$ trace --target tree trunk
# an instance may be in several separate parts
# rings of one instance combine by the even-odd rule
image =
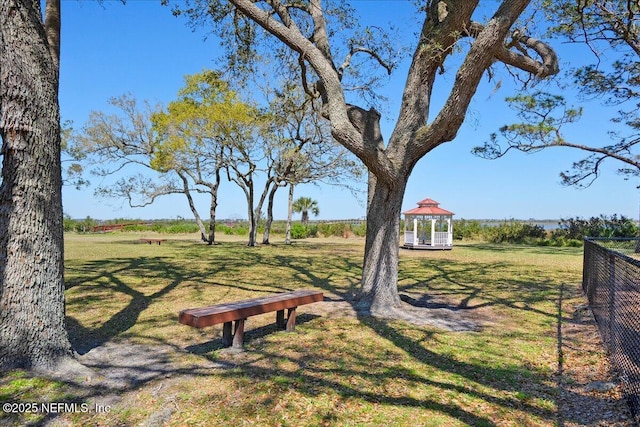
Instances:
[[[40,2],[26,2],[3,0],[0,4],[0,132],[3,143],[2,183],[0,191],[0,369],[22,368],[47,371],[63,369],[63,364],[71,361],[73,354],[65,327],[65,317],[62,208],[60,147],[61,143],[58,97],[57,59],[52,56],[41,19]]]
[[[289,183],[288,202],[287,221],[286,225],[285,240],[285,244],[291,244],[291,228],[293,213],[293,207],[294,189],[295,187],[293,183]]]
[[[247,187],[245,191],[245,195],[247,200],[248,213],[249,227],[249,240],[247,245],[251,247],[256,246],[257,222],[258,223],[253,206],[254,194],[253,180],[247,180]]]
[[[263,244],[270,244],[270,231],[273,221],[273,208],[275,193],[279,187],[276,182],[270,191],[268,198],[267,215],[264,233],[263,238]]]
[[[211,194],[210,212],[209,231],[208,244],[211,245],[215,244],[216,219],[217,201],[217,196]]]
[[[217,201],[218,191],[220,180],[220,168],[216,168],[215,173],[215,185],[209,186],[211,198],[210,209],[209,234],[209,245],[215,244],[216,219]]]
[[[372,192],[369,199],[369,208],[367,214],[367,227],[361,292],[357,308],[365,313],[385,317],[393,317],[393,311],[402,307],[397,288],[399,253],[399,230],[401,210],[407,179],[401,179],[396,180],[396,186],[392,188],[387,188],[379,181],[371,188]]]
[[[257,236],[259,221],[261,216],[262,208],[272,185],[276,185],[275,181],[270,177],[266,182],[257,205],[256,206],[254,211],[253,218],[250,222],[250,242],[249,246],[255,246],[257,240]],[[251,193],[251,200],[253,201],[254,192],[253,189],[253,182],[254,181],[250,180],[251,184],[250,195]]]
[[[181,171],[176,171],[178,175],[181,179],[183,183],[183,192],[187,200],[191,211],[201,234],[201,239],[209,244],[213,244],[213,241],[207,238],[206,228],[203,221],[198,212],[194,202],[193,198],[189,189],[189,184],[188,179]]]

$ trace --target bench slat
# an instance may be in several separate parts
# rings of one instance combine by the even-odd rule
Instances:
[[[322,301],[323,299],[323,293],[315,290],[297,290],[299,291],[288,292],[265,297],[256,298],[230,303],[221,304],[208,307],[188,309],[181,311],[179,315],[179,322],[193,327],[199,328],[246,318],[255,315],[297,307],[301,305]]]

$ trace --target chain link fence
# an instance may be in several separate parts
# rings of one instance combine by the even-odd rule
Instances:
[[[596,321],[604,344],[609,353],[611,364],[621,382],[632,413],[636,421],[640,420],[640,238],[585,238],[583,274],[583,288]]]

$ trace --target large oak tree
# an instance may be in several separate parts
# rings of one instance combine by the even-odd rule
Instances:
[[[530,0],[506,0],[499,2],[483,2],[483,7],[495,7],[492,16],[484,23],[474,21],[474,13],[480,6],[479,0],[429,0],[422,3],[421,8],[424,18],[421,29],[413,43],[413,54],[407,75],[398,118],[392,133],[385,142],[380,128],[381,114],[362,98],[347,95],[346,76],[355,65],[356,58],[366,57],[390,72],[394,68],[385,55],[391,50],[384,37],[369,37],[380,32],[373,28],[361,32],[362,37],[339,37],[357,23],[345,2],[269,0],[191,0],[173,12],[190,14],[194,23],[211,23],[225,39],[227,48],[238,54],[230,56],[232,66],[239,67],[243,60],[255,57],[256,43],[267,40],[261,50],[273,49],[275,39],[298,59],[301,83],[308,95],[323,100],[323,113],[330,122],[332,137],[357,156],[368,168],[370,179],[367,216],[367,231],[359,307],[363,312],[386,317],[407,318],[406,312],[397,291],[400,211],[408,179],[416,163],[434,148],[454,139],[464,120],[469,104],[483,77],[494,63],[499,62],[541,78],[558,73],[557,57],[550,47],[514,28],[515,22],[529,4]],[[453,84],[440,110],[433,112],[434,89],[438,74],[444,71],[448,74],[455,72]],[[445,67],[445,59],[454,55],[461,57],[457,69]]]
[[[60,0],[47,0],[44,21],[39,0],[0,0],[0,136],[2,140],[2,182],[0,188],[0,369],[21,368],[45,371],[59,371],[73,365],[72,350],[65,328],[64,307],[62,199],[61,194],[61,131],[58,99],[60,32]]]

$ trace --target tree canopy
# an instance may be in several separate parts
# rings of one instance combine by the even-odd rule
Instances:
[[[168,104],[166,111],[158,111],[151,116],[152,128],[155,136],[153,157],[150,164],[152,168],[162,172],[174,171],[182,183],[182,191],[186,196],[191,210],[199,226],[203,239],[212,245],[215,239],[216,211],[218,204],[218,191],[221,181],[222,170],[236,160],[230,147],[238,140],[244,141],[245,129],[251,127],[258,113],[254,107],[240,100],[238,96],[221,77],[219,73],[210,70],[185,77],[185,86],[178,92],[179,99]],[[206,193],[210,196],[209,211],[210,220],[208,236],[193,198],[192,192]]]
[[[482,157],[493,159],[501,157],[511,150],[533,152],[552,147],[569,147],[588,153],[586,157],[574,163],[571,168],[560,174],[563,184],[587,187],[600,175],[603,163],[608,160],[614,160],[619,165],[618,173],[626,179],[635,179],[640,186],[640,121],[637,111],[640,97],[640,34],[639,30],[640,8],[637,2],[594,0],[545,0],[543,4],[545,14],[549,19],[549,35],[565,42],[587,46],[592,55],[590,63],[567,70],[566,83],[580,90],[580,101],[600,101],[602,110],[610,113],[611,127],[608,141],[575,141],[565,136],[570,124],[579,123],[584,108],[568,106],[565,96],[536,88],[531,92],[506,99],[522,121],[504,126],[483,145],[474,149],[474,153]]]
[[[219,71],[206,70],[187,76],[176,100],[163,107],[138,102],[132,95],[125,95],[108,100],[119,111],[109,114],[99,111],[92,112],[86,125],[69,137],[69,149],[93,167],[96,175],[120,177],[115,183],[108,181],[95,190],[100,196],[126,199],[131,207],[145,206],[153,203],[157,198],[172,194],[184,194],[204,240],[214,244],[218,191],[222,178],[235,183],[245,196],[250,227],[250,246],[256,245],[256,234],[264,203],[267,202],[268,219],[264,242],[268,244],[268,233],[276,190],[283,186],[322,181],[334,185],[350,186],[340,179],[358,177],[360,170],[347,151],[332,140],[323,124],[318,121],[318,114],[307,100],[285,87],[269,87],[263,92],[266,99],[263,106],[247,101],[246,89],[241,86],[237,92]],[[209,222],[208,231],[197,206],[196,197],[198,193],[209,196]],[[260,190],[256,184],[264,182]]]

